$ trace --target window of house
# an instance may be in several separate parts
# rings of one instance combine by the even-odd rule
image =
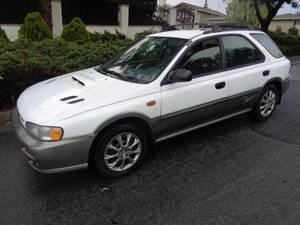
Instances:
[[[297,27],[295,28],[300,29],[300,20],[293,20],[292,22],[292,26]]]
[[[280,50],[271,38],[263,34],[252,34],[252,35],[269,53],[273,56],[277,58],[279,58],[283,56],[282,52]]]
[[[241,36],[236,35],[234,36],[226,36],[222,37],[222,40],[225,53],[226,61],[226,67],[229,68],[236,67],[249,64],[256,63],[260,62],[263,58],[263,55],[258,51],[256,47],[245,38]]]
[[[177,66],[177,68],[181,68],[183,69],[190,70],[192,73],[194,77],[200,76],[214,72],[218,71],[218,70],[222,69],[222,65],[221,54],[218,38],[210,38],[205,40],[204,40],[197,43],[190,48],[185,54],[182,59]]]

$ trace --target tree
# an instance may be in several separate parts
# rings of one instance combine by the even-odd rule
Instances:
[[[237,22],[245,24],[250,24],[256,27],[260,26],[259,25],[259,22],[257,17],[256,14],[253,3],[250,1],[232,0],[227,4],[226,11],[227,15],[226,16],[226,20],[230,22]],[[261,11],[265,16],[266,12],[266,8],[265,10],[261,5]]]
[[[271,22],[276,15],[278,11],[284,4],[288,4],[292,6],[293,8],[297,8],[299,4],[299,0],[248,0],[246,1],[251,1],[253,2],[258,21],[259,21],[260,25],[262,31],[267,32],[268,32],[268,28]],[[265,17],[263,16],[261,11],[260,9],[260,5],[264,5],[266,7],[267,11],[267,13]],[[241,0],[243,1],[245,0]]]
[[[52,13],[51,0],[38,0],[38,10],[45,21],[49,27],[52,27]]]
[[[288,4],[294,8],[298,8],[299,4],[300,4],[300,0],[238,0],[241,2],[240,3],[253,5],[256,16],[258,21],[260,25],[261,30],[265,32],[268,32],[268,28],[271,22],[278,12],[278,11],[284,4]],[[229,3],[236,0],[223,0],[229,4],[231,4]]]

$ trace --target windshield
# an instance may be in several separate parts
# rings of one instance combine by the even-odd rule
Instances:
[[[95,70],[102,73],[108,75],[124,80],[132,82],[143,83],[149,83],[156,79],[167,66],[174,57],[185,44],[188,40],[174,38],[156,37],[149,37],[144,39],[115,57]]]

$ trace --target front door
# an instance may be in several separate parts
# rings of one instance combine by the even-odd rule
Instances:
[[[222,72],[223,69],[221,53],[221,49],[219,45],[219,39],[214,37],[199,41],[192,45],[184,54],[173,70],[178,69],[183,69],[190,70],[193,75],[193,80],[189,82],[181,82],[162,85],[162,104],[161,121],[162,137],[194,127],[200,124],[222,116],[226,110],[225,108],[224,101],[228,95],[228,80],[225,72]]]

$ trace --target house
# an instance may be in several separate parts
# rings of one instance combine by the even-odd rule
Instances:
[[[299,30],[300,28],[300,15],[294,14],[288,13],[290,14],[284,14],[276,16],[275,16],[270,25],[269,28],[270,31],[274,31],[279,27],[281,28],[282,32],[288,32],[289,29],[294,26],[295,27]]]
[[[220,17],[224,19],[225,15],[225,14],[222,13],[208,8],[207,0],[206,1],[203,7],[183,2],[182,2],[171,8],[170,9],[170,13],[172,10],[176,10],[176,17],[175,24],[186,23],[207,23],[208,18],[218,18]]]
[[[101,32],[108,31],[114,33],[116,30],[132,38],[136,33],[151,29],[157,31],[161,29],[161,27],[156,25],[152,20],[152,16],[156,8],[157,0],[100,0],[48,0],[49,6],[50,23],[52,26],[53,34],[58,37],[61,33],[64,25],[69,23],[74,17],[80,17],[87,26],[87,29],[92,32]],[[25,17],[29,12],[40,11],[41,0],[0,0],[0,25],[6,32],[9,38],[13,40],[17,38],[19,28]]]

